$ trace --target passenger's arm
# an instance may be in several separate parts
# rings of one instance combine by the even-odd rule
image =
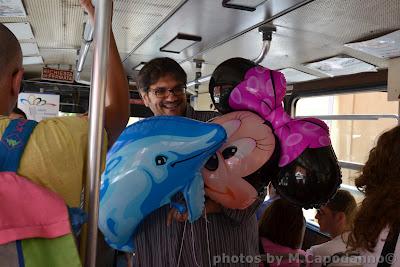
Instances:
[[[125,73],[118,51],[112,30],[111,28],[109,57],[107,79],[106,97],[105,118],[105,126],[108,136],[108,143],[110,147],[113,144],[120,134],[125,128],[129,118],[129,88],[127,79]],[[94,12],[94,8],[90,0],[80,0],[81,5],[89,15],[93,26],[95,21]]]

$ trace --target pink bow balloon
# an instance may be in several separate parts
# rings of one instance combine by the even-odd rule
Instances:
[[[279,162],[280,167],[285,166],[294,160],[307,148],[317,148],[329,146],[331,143],[329,136],[329,130],[326,124],[322,121],[314,118],[297,119],[293,119],[283,110],[282,101],[286,92],[286,81],[283,74],[277,71],[273,71],[263,67],[258,66],[248,70],[243,81],[238,84],[233,90],[229,99],[229,104],[232,109],[237,110],[249,110],[257,113],[263,118],[271,123],[275,134],[279,138],[281,147],[281,154]]]

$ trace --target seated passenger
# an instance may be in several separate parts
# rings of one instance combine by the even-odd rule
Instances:
[[[312,266],[321,266],[324,260],[336,253],[345,251],[349,232],[357,207],[355,199],[348,191],[342,190],[338,190],[334,197],[325,205],[319,209],[315,217],[317,219],[320,226],[320,231],[329,234],[332,240],[322,244],[311,247],[307,252],[307,258],[310,262]]]
[[[349,238],[349,247],[360,252],[362,261],[364,267],[386,266],[399,267],[400,264],[400,166],[400,125],[380,135],[376,145],[370,152],[368,160],[363,168],[360,176],[355,180],[355,184],[365,195],[358,212],[355,217]],[[383,261],[378,265],[379,259]]]
[[[261,254],[266,254],[266,260],[270,267],[280,266],[281,267],[291,267],[300,266],[300,259],[306,254],[301,248],[305,230],[305,222],[301,208],[294,205],[283,199],[277,199],[266,209],[259,223],[260,249]]]

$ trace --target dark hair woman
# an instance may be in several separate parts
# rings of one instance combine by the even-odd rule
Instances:
[[[369,157],[362,171],[362,174],[355,180],[355,184],[361,191],[365,193],[365,197],[356,215],[349,239],[349,244],[351,248],[359,250],[362,254],[371,258],[379,259],[385,252],[390,253],[396,259],[391,266],[400,266],[400,241],[399,237],[400,221],[400,125],[380,135],[376,145],[370,152]],[[376,262],[373,264],[366,264],[363,266],[377,266]],[[391,252],[388,248],[391,242]]]
[[[299,260],[294,260],[296,256],[306,255],[304,251],[300,249],[301,247],[305,230],[305,222],[301,208],[292,204],[284,199],[277,199],[266,209],[259,223],[259,234],[262,246],[265,254],[276,255],[286,254],[289,258],[279,263],[278,260],[271,262],[272,256],[268,261],[270,267],[279,266],[300,266]]]

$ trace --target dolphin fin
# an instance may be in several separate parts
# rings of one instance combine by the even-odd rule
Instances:
[[[198,219],[201,215],[204,208],[205,197],[204,196],[204,183],[203,178],[200,172],[197,172],[194,177],[194,178],[191,183],[186,186],[182,192],[185,198],[188,208],[188,218],[190,222],[192,222]]]

